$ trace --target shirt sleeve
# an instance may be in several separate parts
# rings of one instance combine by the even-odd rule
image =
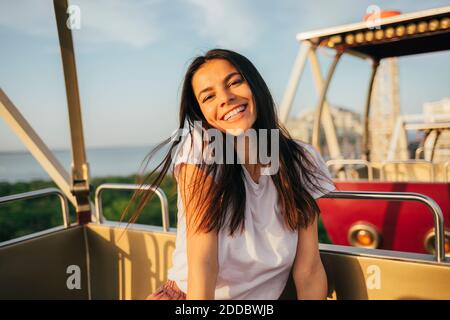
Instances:
[[[308,191],[315,200],[330,192],[336,190],[336,186],[333,182],[331,175],[327,167],[325,162],[319,152],[311,145],[306,143],[302,143],[302,145],[309,153],[313,157],[309,158],[312,159],[315,166],[313,171],[323,173],[321,174],[316,174],[312,180],[317,182],[323,190],[313,190],[310,184],[306,180],[305,186]]]
[[[191,132],[185,131],[181,138],[180,142],[172,156],[172,161],[174,177],[178,180],[179,168],[180,164],[192,164],[197,165],[201,164],[203,160],[202,151],[202,142],[203,140],[202,133],[195,129],[194,128]]]

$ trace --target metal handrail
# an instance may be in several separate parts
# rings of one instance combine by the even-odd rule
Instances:
[[[420,159],[420,155],[423,151],[424,153],[424,148],[425,147],[421,146],[417,148],[415,152],[415,159],[418,160]]]
[[[345,191],[332,191],[321,198],[342,199],[364,199],[379,200],[402,201],[412,201],[424,203],[429,208],[433,215],[434,220],[435,238],[435,246],[436,250],[435,255],[437,262],[445,262],[444,239],[444,219],[441,208],[439,206],[432,198],[418,193],[402,192],[389,192]]]
[[[373,180],[373,168],[371,164],[371,163],[366,160],[362,159],[331,159],[326,162],[327,167],[330,167],[336,165],[342,165],[361,164],[367,166],[368,170],[368,180],[371,181]]]
[[[69,211],[68,208],[68,203],[67,199],[61,190],[54,188],[46,188],[43,189],[12,195],[0,197],[0,204],[11,202],[19,200],[23,200],[47,195],[51,195],[53,194],[59,197],[62,209],[63,221],[65,229],[70,227]]]
[[[435,181],[435,171],[433,163],[429,161],[425,160],[393,160],[391,161],[382,161],[380,169],[380,180],[384,182],[385,176],[385,166],[388,165],[392,164],[396,165],[400,164],[407,164],[405,165],[411,164],[415,164],[428,165],[430,168],[431,179],[430,183]],[[397,170],[397,165],[394,169]]]
[[[159,198],[161,203],[163,230],[168,233],[170,225],[169,222],[169,217],[168,202],[167,197],[163,190],[159,188],[154,188],[149,185],[141,186],[137,184],[128,184],[110,183],[106,183],[97,187],[95,194],[95,198],[96,216],[98,222],[103,223],[105,219],[103,214],[102,207],[101,195],[104,190],[141,190],[152,190]]]

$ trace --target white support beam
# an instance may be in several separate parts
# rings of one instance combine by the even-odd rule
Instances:
[[[309,41],[305,41],[300,44],[299,51],[292,70],[289,82],[284,94],[283,99],[280,105],[279,112],[279,119],[282,124],[286,123],[295,98],[299,82],[302,76],[308,55],[311,49],[311,44]]]
[[[330,154],[331,159],[341,159],[342,157],[336,133],[336,130],[332,118],[330,110],[329,105],[326,99],[325,99],[323,104],[323,108],[321,116],[321,123],[324,129],[327,144]],[[321,72],[320,65],[318,61],[317,54],[315,50],[309,50],[309,59],[311,64],[311,68],[314,80],[316,92],[318,95],[322,92],[324,84],[324,80]]]
[[[70,190],[70,176],[58,160],[31,126],[1,88],[0,89],[0,115],[24,144],[36,160],[48,174],[72,204],[76,207],[76,200]]]

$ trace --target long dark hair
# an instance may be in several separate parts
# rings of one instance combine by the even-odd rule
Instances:
[[[255,67],[246,57],[233,51],[222,49],[209,50],[205,55],[194,58],[187,70],[182,87],[179,116],[179,129],[187,128],[191,136],[195,121],[200,121],[204,129],[211,128],[203,114],[194,93],[192,85],[192,79],[197,70],[206,62],[215,59],[225,59],[234,66],[248,84],[252,92],[256,108],[257,117],[253,129],[279,129],[279,170],[271,178],[277,190],[280,209],[286,227],[293,231],[300,227],[307,228],[320,213],[319,206],[304,186],[307,182],[312,190],[323,190],[318,179],[330,180],[318,170],[308,150],[292,139],[289,134],[279,122],[276,113],[273,98],[265,82]],[[203,164],[198,165],[199,171],[207,173],[199,178],[194,179],[195,190],[198,194],[196,205],[202,207],[196,231],[208,232],[221,230],[225,226],[229,227],[229,234],[233,235],[236,229],[244,230],[246,193],[245,189],[243,168],[241,164]],[[158,188],[171,167],[173,152],[181,141],[168,138],[149,153],[144,170],[149,161],[162,147],[169,145],[169,150],[163,160],[157,165],[155,169],[145,176],[138,175],[136,182],[141,185],[150,185]],[[139,198],[136,208],[128,223],[135,222],[144,207],[153,195],[153,191],[138,189],[133,195],[121,218],[125,216],[131,204],[135,199]],[[204,189],[206,175],[211,175],[215,177],[215,182],[209,190]]]

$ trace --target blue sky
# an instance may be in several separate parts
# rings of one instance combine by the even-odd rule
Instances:
[[[74,30],[74,37],[84,124],[86,147],[148,145],[166,138],[177,126],[179,94],[182,79],[188,63],[194,56],[214,47],[225,47],[246,55],[259,69],[269,86],[277,103],[281,101],[298,49],[295,35],[300,32],[360,21],[369,5],[409,12],[450,5],[450,1],[413,1],[317,0],[313,1],[295,0],[226,0],[75,0],[69,2],[81,8],[81,30]],[[52,0],[1,0],[0,8],[0,85],[51,149],[70,148],[67,108]],[[450,52],[401,58],[399,65],[402,114],[421,113],[423,102],[449,97]],[[328,96],[331,103],[361,112],[369,73],[368,63],[349,57],[340,62]],[[315,104],[316,98],[310,73],[307,67],[291,114],[295,114]],[[26,149],[3,120],[0,120],[0,151]],[[325,53],[320,59],[324,68],[330,59]]]

